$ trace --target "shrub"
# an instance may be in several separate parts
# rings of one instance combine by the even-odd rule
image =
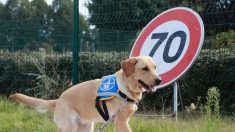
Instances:
[[[0,54],[0,86],[1,88],[0,93],[8,95],[14,92],[19,92],[34,96],[46,98],[56,98],[67,88],[71,86],[72,57],[70,53],[62,54],[47,54],[36,52],[21,52],[11,53],[3,51]],[[229,112],[235,111],[234,102],[235,102],[235,98],[230,92],[235,90],[234,79],[235,81],[235,53],[230,49],[224,49],[212,50],[204,49],[192,68],[181,78],[179,79],[180,89],[181,90],[183,103],[187,106],[196,101],[198,96],[202,97],[202,102],[207,100],[205,99],[208,87],[214,86],[218,87],[221,93],[221,109],[225,110]],[[79,58],[79,82],[81,82],[92,79],[100,78],[105,75],[112,74],[120,68],[120,62],[128,57],[128,52],[98,52],[94,53],[86,52],[84,53],[80,53]],[[170,111],[172,106],[172,99],[173,91],[171,87],[164,88],[154,93],[144,97],[144,98],[140,103],[140,108],[148,110],[161,110],[163,107]]]
[[[235,99],[235,98],[232,93],[235,92],[235,82],[234,84],[235,76],[235,53],[233,50],[225,49],[221,49],[213,50],[203,49],[199,57],[191,69],[179,80],[181,92],[183,97],[182,98],[185,105],[188,105],[193,102],[195,103],[197,99],[198,96],[202,97],[201,102],[206,102],[206,94],[209,87],[213,87],[214,86],[218,88],[221,94],[221,108],[226,111],[232,113],[235,109],[233,106]]]
[[[0,90],[2,94],[9,94],[13,92],[21,92],[30,95],[41,97],[46,94],[48,98],[49,97],[57,96],[58,92],[68,86],[63,86],[70,82],[71,61],[71,57],[67,56],[46,55],[44,54],[34,52],[29,54],[20,52],[16,53],[10,53],[4,52],[6,53],[1,53],[0,62],[0,82],[1,90]]]
[[[13,92],[19,92],[38,97],[49,98],[53,98],[57,97],[67,88],[71,86],[71,81],[72,61],[71,54],[63,54],[65,55],[57,54],[47,55],[43,53],[34,52],[30,53],[25,53],[19,52],[15,53],[1,52],[0,61],[0,86],[1,88],[0,93],[8,95]],[[79,81],[81,82],[92,79],[100,78],[105,75],[112,74],[120,68],[120,62],[128,57],[127,52],[123,52],[95,53],[81,53],[79,57],[80,61],[79,66]]]
[[[213,88],[209,88],[208,91],[206,98],[206,104],[203,108],[203,114],[202,112],[204,119],[205,123],[205,132],[213,132],[220,131],[220,123],[221,125],[220,116],[220,107],[219,103],[220,101],[220,95],[219,90],[215,87],[211,87]]]

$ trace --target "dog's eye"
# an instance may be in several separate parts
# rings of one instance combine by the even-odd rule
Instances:
[[[149,68],[148,67],[144,67],[143,70],[145,71],[149,71]]]

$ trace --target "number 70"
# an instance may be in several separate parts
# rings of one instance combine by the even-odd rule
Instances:
[[[166,45],[163,52],[163,60],[167,63],[171,63],[175,61],[179,58],[182,53],[183,50],[185,46],[186,38],[186,33],[183,31],[177,31],[173,33],[168,39],[166,43]],[[150,52],[149,56],[153,57],[156,51],[163,42],[164,41],[165,41],[168,35],[168,32],[164,32],[162,33],[153,33],[151,37],[151,39],[159,39],[154,46]],[[169,50],[171,45],[173,41],[176,37],[179,37],[180,39],[180,44],[178,49],[175,55],[173,56],[169,56]]]

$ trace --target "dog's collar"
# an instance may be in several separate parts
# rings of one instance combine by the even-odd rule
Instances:
[[[140,101],[136,101],[132,99],[131,99],[125,94],[119,90],[118,94],[119,94],[121,98],[122,98],[128,102],[133,103],[138,103]]]
[[[137,103],[141,100],[137,100],[137,101],[130,98],[125,94],[122,92],[120,88],[124,88],[128,91],[126,92],[132,92],[130,91],[129,91],[127,86],[126,85],[122,83],[118,83],[120,81],[117,79],[118,86],[119,88],[118,95],[119,93],[119,99],[120,97],[125,101],[126,101],[130,103],[132,103],[139,104]],[[122,79],[121,77],[122,80],[123,82],[125,77],[126,79],[124,72],[122,75]]]

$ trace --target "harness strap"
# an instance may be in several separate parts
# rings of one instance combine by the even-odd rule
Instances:
[[[100,101],[102,102],[103,111],[100,105],[99,104],[100,98],[98,95],[96,99],[96,104],[95,105],[98,111],[104,120],[107,121],[109,118],[109,114],[106,103],[105,104],[105,100]]]
[[[118,92],[120,96],[128,102],[135,103],[137,103],[137,101],[131,99],[125,94],[119,90],[119,92]]]
[[[100,98],[100,96],[97,96],[96,99],[96,103],[95,105],[98,111],[102,117],[105,121],[109,120],[109,114],[106,103],[105,102],[107,101],[103,100],[100,100]],[[103,93],[107,95],[107,94],[111,95],[111,94],[119,98],[124,101],[137,104],[139,102],[134,100],[133,100],[128,97],[127,95],[120,91],[119,90],[118,94],[113,93],[109,92],[105,93]],[[99,104],[99,102],[101,101],[103,109],[101,107]],[[99,94],[101,95],[103,94]]]

